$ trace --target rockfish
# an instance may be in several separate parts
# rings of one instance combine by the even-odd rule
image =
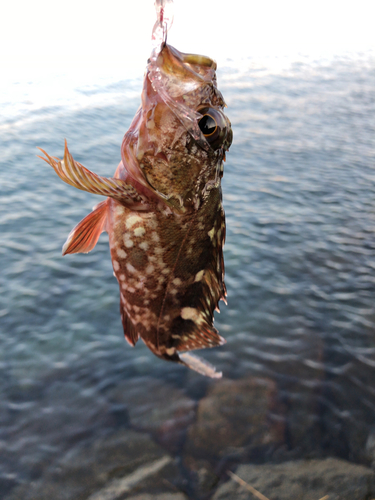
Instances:
[[[205,375],[217,378],[221,376],[211,364],[187,352],[192,350],[221,345],[226,342],[213,326],[213,315],[220,299],[225,300],[223,248],[225,237],[225,218],[222,203],[221,182],[225,154],[232,142],[231,124],[223,111],[225,104],[216,84],[216,63],[208,57],[182,53],[166,43],[166,35],[172,21],[171,2],[158,0],[156,4],[157,20],[153,30],[153,50],[146,69],[140,106],[123,140],[121,148],[121,161],[112,178],[102,177],[90,171],[74,160],[65,143],[64,159],[52,157],[42,150],[46,157],[45,161],[50,164],[61,179],[76,188],[107,197],[71,231],[63,248],[63,255],[91,251],[104,230],[108,233],[113,268],[120,287],[120,310],[125,337],[133,347],[140,337],[153,353],[160,358],[181,363]]]

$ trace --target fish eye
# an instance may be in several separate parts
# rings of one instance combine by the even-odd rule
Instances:
[[[218,110],[211,108],[204,108],[198,111],[202,116],[198,123],[200,129],[207,141],[214,150],[218,149],[223,143],[227,135],[227,124],[225,119],[222,113]]]
[[[199,126],[201,130],[205,137],[209,137],[216,132],[217,128],[217,124],[214,118],[208,114],[206,114],[200,119],[199,124]]]

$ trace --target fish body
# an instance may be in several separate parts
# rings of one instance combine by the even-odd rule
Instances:
[[[225,300],[223,248],[225,237],[225,218],[222,204],[221,183],[225,153],[232,141],[231,125],[223,111],[225,103],[217,88],[215,75],[216,63],[207,57],[181,53],[167,44],[164,33],[160,44],[156,43],[146,70],[142,94],[142,102],[122,143],[120,163],[113,178],[105,178],[91,172],[73,159],[66,146],[63,160],[52,157],[43,151],[46,160],[63,180],[77,188],[109,197],[72,230],[63,248],[63,254],[92,251],[102,231],[108,231],[113,270],[120,286],[120,309],[125,337],[132,346],[141,338],[154,354],[161,358],[182,363],[199,372],[212,377],[222,376],[210,364],[189,354],[191,350],[220,345],[226,342],[213,326],[213,315],[220,299]],[[157,30],[161,23],[159,14]]]

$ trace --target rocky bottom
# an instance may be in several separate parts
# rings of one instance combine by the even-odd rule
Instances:
[[[369,500],[375,497],[375,475],[372,465],[374,454],[374,435],[363,427],[363,436],[357,429],[353,429],[353,436],[341,434],[347,441],[352,454],[345,457],[338,456],[317,437],[323,432],[321,423],[310,410],[303,418],[301,401],[287,403],[281,399],[277,384],[270,379],[251,377],[238,380],[207,381],[198,398],[193,397],[197,380],[193,374],[183,390],[161,380],[142,377],[130,387],[124,382],[108,389],[105,394],[106,403],[102,411],[104,425],[98,427],[92,435],[84,435],[61,454],[42,463],[35,457],[32,476],[8,487],[5,500],[167,500],[222,500],[231,499],[244,500],[257,498],[264,500]],[[311,403],[315,389],[306,387],[306,399]],[[107,413],[113,416],[109,421]],[[47,424],[44,432],[49,432]]]

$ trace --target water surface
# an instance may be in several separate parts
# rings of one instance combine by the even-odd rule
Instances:
[[[304,59],[275,67],[250,60],[229,61],[218,73],[219,86],[227,102],[235,140],[226,161],[223,187],[227,224],[225,254],[228,303],[216,317],[216,326],[227,341],[226,346],[203,353],[229,380],[260,376],[274,382],[286,422],[285,449],[298,451],[298,456],[333,455],[368,464],[366,444],[372,435],[375,418],[375,209],[375,76],[373,55],[364,54],[321,60]],[[74,189],[59,180],[53,170],[36,157],[38,145],[54,156],[61,156],[65,137],[75,159],[99,174],[112,175],[120,159],[120,143],[140,102],[141,79],[68,84],[58,99],[58,84],[52,77],[50,82],[18,82],[17,96],[4,94],[0,119],[0,190],[1,200],[0,223],[0,475],[4,490],[10,492],[15,485],[41,477],[45,468],[64,453],[121,425],[122,414],[112,396],[116,387],[127,387],[133,406],[144,404],[155,382],[179,389],[195,402],[204,395],[207,385],[199,375],[155,358],[141,342],[131,349],[124,340],[119,312],[118,286],[112,272],[107,237],[104,233],[93,253],[61,257],[61,248],[69,232],[101,199]],[[183,454],[183,445],[173,447],[174,453]]]

